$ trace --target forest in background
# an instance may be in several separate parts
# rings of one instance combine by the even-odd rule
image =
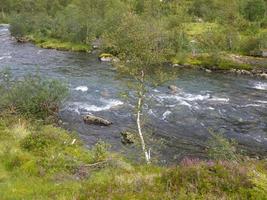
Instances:
[[[161,51],[165,60],[175,63],[183,63],[188,62],[188,55],[201,56],[209,55],[212,63],[216,65],[218,55],[229,53],[248,55],[255,51],[267,48],[267,0],[261,0],[160,0],[57,0],[53,1],[49,0],[1,0],[0,8],[1,12],[0,21],[11,23],[11,30],[13,35],[17,37],[27,36],[43,47],[56,47],[63,43],[67,43],[64,48],[68,49],[90,51],[94,42],[98,41],[103,52],[111,54],[120,58],[125,58],[127,45],[132,42],[129,36],[134,32],[136,38],[147,43],[153,41]],[[190,61],[193,63],[198,61]]]

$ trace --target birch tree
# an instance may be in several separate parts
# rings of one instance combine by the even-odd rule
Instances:
[[[161,78],[161,63],[165,62],[164,55],[165,48],[164,45],[165,36],[160,25],[152,21],[148,22],[145,22],[138,16],[132,13],[127,16],[124,16],[123,20],[119,28],[113,33],[106,35],[106,43],[110,45],[113,48],[114,52],[124,52],[117,55],[120,59],[120,62],[116,64],[119,73],[123,75],[130,76],[134,82],[134,87],[136,100],[137,100],[135,112],[137,129],[141,144],[143,153],[147,163],[151,163],[150,148],[146,145],[143,128],[143,107],[146,97],[147,85],[151,83],[159,83]]]

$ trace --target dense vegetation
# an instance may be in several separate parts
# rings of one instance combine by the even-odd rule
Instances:
[[[213,160],[203,161],[196,159],[185,158],[179,165],[171,167],[161,167],[153,165],[137,164],[127,161],[120,155],[108,151],[109,146],[101,141],[89,149],[84,146],[75,133],[70,133],[56,126],[55,120],[52,126],[45,119],[50,115],[54,116],[54,112],[50,112],[50,106],[43,108],[43,103],[49,101],[49,105],[60,105],[64,98],[57,90],[66,91],[65,85],[59,85],[53,81],[31,76],[23,79],[16,86],[13,78],[7,79],[6,74],[1,81],[1,92],[5,93],[1,100],[0,124],[0,195],[2,200],[39,199],[56,199],[60,200],[73,199],[153,199],[157,200],[168,199],[239,199],[266,200],[267,188],[267,164],[265,160],[260,161],[241,156],[237,153],[233,143],[216,134],[210,142],[209,154]],[[18,88],[23,89],[24,95],[18,96],[17,101],[11,97],[21,94]],[[38,88],[39,92],[31,87],[32,83]]]
[[[66,85],[58,81],[41,78],[38,74],[15,79],[7,69],[0,77],[0,198],[4,200],[30,199],[167,199],[267,199],[267,160],[258,160],[239,155],[234,143],[213,132],[207,148],[208,160],[185,158],[178,166],[155,166],[153,162],[148,165],[125,160],[123,156],[110,152],[107,144],[101,141],[89,149],[84,146],[75,133],[70,133],[58,127],[58,111],[68,92]],[[136,98],[140,100],[137,106],[137,115],[142,116],[142,106],[144,102],[147,82],[159,83],[165,80],[165,73],[158,64],[167,62],[199,64],[209,66],[220,66],[229,70],[232,66],[249,69],[247,65],[238,66],[230,60],[226,61],[229,53],[250,55],[251,51],[267,48],[267,0],[261,0],[136,0],[0,0],[0,21],[10,23],[12,33],[15,37],[29,39],[43,47],[79,51],[89,51],[94,43],[100,43],[101,50],[121,58],[117,69],[123,75],[129,75],[136,79]],[[144,146],[145,155],[149,154],[149,150]]]
[[[8,21],[12,26],[12,34],[18,37],[27,36],[43,47],[52,48],[67,49],[88,51],[91,47],[93,42],[97,40],[101,41],[101,46],[104,51],[123,58],[130,52],[125,51],[125,46],[132,42],[127,36],[134,32],[140,41],[148,42],[143,36],[147,34],[152,37],[151,40],[156,40],[158,49],[160,49],[165,61],[172,61],[176,63],[198,63],[188,55],[197,55],[202,56],[208,53],[211,62],[220,65],[220,62],[215,55],[226,53],[236,53],[249,55],[251,51],[261,49],[267,48],[267,1],[265,0],[186,0],[113,0],[108,1],[102,0],[40,0],[36,1],[24,0],[1,0],[0,9],[2,12],[1,17],[2,21]],[[76,44],[75,49],[72,44]],[[200,62],[204,59],[200,58]]]

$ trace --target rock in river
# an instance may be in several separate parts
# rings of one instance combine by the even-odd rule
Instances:
[[[106,53],[103,53],[99,56],[99,60],[103,62],[109,62],[113,61],[113,55],[111,54]]]
[[[171,93],[176,94],[174,93],[182,92],[182,89],[181,89],[174,85],[169,85],[168,88],[171,92]]]
[[[121,132],[121,134],[122,138],[121,136],[121,142],[126,145],[127,144],[133,144],[135,140],[135,134],[127,131],[125,131]]]
[[[93,124],[103,126],[108,126],[112,124],[113,123],[109,121],[100,117],[98,117],[91,115],[87,115],[83,117],[84,122],[88,124]]]

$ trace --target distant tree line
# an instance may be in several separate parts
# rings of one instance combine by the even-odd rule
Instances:
[[[147,31],[152,32],[160,30],[162,33],[158,39],[159,45],[165,48],[165,53],[166,57],[178,57],[189,52],[194,48],[199,52],[220,51],[242,52],[247,53],[252,50],[262,48],[266,48],[267,20],[267,0],[154,0],[49,0],[0,0],[1,20],[7,20],[12,26],[12,33],[16,36],[20,36],[33,34],[37,37],[55,38],[60,40],[86,44],[90,45],[92,41],[98,38],[102,39],[104,48],[112,53],[117,54],[124,48],[111,41],[115,37],[114,33],[127,23],[130,26],[136,23],[148,26]],[[156,26],[158,30],[152,28]],[[191,31],[189,27],[193,27]]]

